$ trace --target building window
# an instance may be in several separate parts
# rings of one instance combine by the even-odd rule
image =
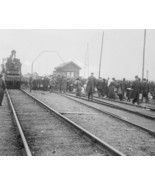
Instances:
[[[67,72],[67,77],[73,77],[74,79],[74,72]]]

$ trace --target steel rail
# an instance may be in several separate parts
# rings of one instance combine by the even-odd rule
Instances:
[[[86,104],[83,102],[78,101],[77,99],[81,99],[87,101],[87,99],[81,98],[75,96],[73,97],[72,95],[62,94],[62,96],[66,97],[79,103],[95,110],[102,113],[103,114],[107,115],[119,120],[120,121],[121,121],[134,126],[145,131],[154,136],[155,136],[155,132],[154,131],[138,125],[130,121],[128,121],[120,116],[117,115],[110,112],[101,110],[90,105]]]
[[[101,100],[105,101],[103,100],[107,101],[121,104],[128,105],[132,107],[136,107],[140,109],[150,109],[151,111],[155,111],[155,108],[154,108],[149,105],[144,106],[140,105],[135,105],[128,102],[116,100],[109,99],[102,97],[102,98],[95,96],[93,97],[100,100]]]
[[[150,115],[138,112],[138,111],[131,110],[127,108],[120,107],[120,106],[109,103],[102,101],[102,98],[101,100],[97,100],[97,99],[98,98],[94,97],[92,102],[93,102],[103,105],[107,106],[121,110],[135,114],[139,116],[142,116],[148,119],[155,120],[155,116]],[[86,95],[83,95],[79,98],[83,99],[86,99]],[[74,95],[70,94],[67,95],[75,97]]]
[[[24,93],[30,97],[35,101],[46,108],[48,110],[56,115],[64,121],[65,121],[74,127],[78,130],[83,134],[85,135],[95,143],[99,146],[103,148],[103,147],[107,149],[111,154],[112,152],[112,155],[119,156],[125,156],[125,154],[124,154],[113,147],[107,143],[101,140],[94,135],[89,132],[66,117],[61,114],[60,113],[49,106],[47,105],[43,102],[37,98],[27,92],[23,90],[20,90]]]
[[[20,136],[21,136],[24,147],[26,152],[27,156],[32,156],[32,154],[30,150],[29,146],[27,142],[21,126],[15,110],[10,96],[7,89],[6,88],[6,93],[8,100],[9,103],[14,117],[16,123],[19,131],[20,132]]]
[[[100,104],[108,106],[114,108],[126,111],[131,113],[136,114],[140,116],[142,116],[148,119],[154,120],[155,118],[155,116],[150,115],[136,111],[128,109],[129,108],[124,108],[117,105],[109,104],[111,103],[104,102],[101,100],[94,99],[93,101]]]

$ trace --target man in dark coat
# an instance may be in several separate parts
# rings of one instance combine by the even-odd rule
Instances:
[[[109,89],[108,85],[110,78],[108,76],[108,79],[104,79],[103,86],[104,92],[104,96],[108,97],[108,93]]]
[[[76,96],[81,96],[82,84],[81,80],[78,78],[77,78],[75,82],[76,94]]]
[[[55,88],[55,79],[56,78],[52,77],[50,79],[50,93],[54,92]]]
[[[3,76],[4,75],[0,74],[0,106],[2,106],[2,103],[4,95],[5,88],[5,84],[2,78]]]
[[[93,95],[95,91],[96,82],[96,78],[92,75],[94,74],[92,72],[91,75],[88,79],[86,90],[86,91],[88,94],[88,100],[90,100],[90,96],[92,101],[93,99]]]
[[[59,75],[58,75],[56,80],[56,84],[58,92],[61,92],[62,77]]]
[[[121,84],[122,98],[122,100],[125,99],[126,94],[127,90],[127,86],[125,78],[123,78],[123,80]]]
[[[66,93],[67,87],[67,78],[64,76],[62,76],[61,90],[62,93]]]
[[[99,98],[101,96],[103,96],[103,81],[101,77],[99,77],[99,78],[96,82],[97,92],[98,90],[98,94]]]
[[[142,101],[144,97],[146,100],[146,104],[148,101],[148,94],[150,90],[149,89],[149,84],[147,80],[147,79],[144,78],[142,84]]]
[[[33,85],[33,80],[31,76],[29,79],[29,85],[30,93],[32,91]]]
[[[116,82],[115,78],[112,78],[112,80],[109,85],[108,90],[108,98],[111,99],[115,100],[116,96],[115,92],[115,88],[116,88],[118,84]]]
[[[136,101],[139,106],[139,95],[141,92],[141,84],[139,79],[138,76],[135,76],[135,80],[132,85],[133,93],[132,91],[133,95],[132,93],[133,97],[133,99],[132,103],[134,104]]]

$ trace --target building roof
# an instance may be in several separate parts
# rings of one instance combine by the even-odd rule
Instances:
[[[75,65],[78,69],[81,69],[81,67],[77,65],[77,64],[72,61],[68,62],[65,62],[54,68],[57,70],[57,69],[61,69],[65,67],[67,65],[71,64]]]

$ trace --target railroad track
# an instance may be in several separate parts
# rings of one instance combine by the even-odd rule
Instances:
[[[94,98],[98,99],[103,101],[104,99],[104,101],[109,103],[110,102],[113,104],[119,105],[123,104],[121,105],[132,107],[132,108],[135,107],[140,109],[144,109],[152,111],[155,111],[155,108],[152,104],[152,106],[148,104],[142,105],[144,104],[140,105],[142,104],[136,105],[135,105],[130,102],[117,100],[110,99],[102,97],[98,97],[97,95],[94,95]]]
[[[36,98],[29,94],[23,91],[17,90],[6,90],[6,92],[12,112],[20,133],[27,156],[36,155],[81,155],[116,155],[120,156],[124,154],[119,151],[105,142],[96,137],[86,130],[79,126],[75,123],[59,113]]]
[[[96,97],[94,97],[93,100],[93,102],[103,105],[105,105],[113,108],[118,109],[132,113],[137,115],[142,116],[149,119],[155,120],[155,116],[154,112],[147,111],[143,108],[145,107],[136,106],[125,102],[121,102],[110,100],[100,98]],[[82,95],[81,98],[86,98],[87,100],[87,96],[86,95]],[[74,94],[69,94],[72,95]],[[113,103],[110,103],[111,102]]]
[[[105,110],[98,108],[97,109],[94,105],[95,103],[97,104],[107,106],[107,104],[104,104],[99,101],[93,100],[92,102],[87,100],[87,97],[86,96],[78,97],[72,94],[64,94],[61,96],[64,96],[68,98],[78,102],[78,103],[86,105],[86,106],[94,109],[104,114],[114,118],[115,119],[120,120],[118,121],[124,122],[128,124],[138,128],[145,131],[154,136],[155,136],[155,126],[153,130],[152,127],[153,125],[154,127],[154,118],[153,121],[151,117],[151,119],[147,117],[143,118],[144,121],[144,119],[146,120],[144,124],[141,124],[141,123],[125,119],[127,118],[123,116],[118,114],[113,113],[114,111],[112,110],[116,108],[114,107],[113,107],[109,109],[111,111],[108,111],[104,109]],[[140,114],[135,114],[139,117],[142,115]],[[132,113],[134,112],[132,112],[131,111],[129,115],[132,116],[131,112]],[[150,123],[149,125],[148,123],[148,119]],[[89,105],[91,104],[89,103],[94,103],[94,104]],[[83,101],[80,101],[81,100]]]
[[[143,155],[146,156],[155,155],[155,150],[154,146],[155,140],[154,131],[155,133],[155,127],[154,120],[150,120],[146,118],[142,117],[120,110],[113,110],[112,108],[95,103],[90,101],[86,101],[75,97],[69,97],[59,93],[51,93],[44,91],[32,91],[31,94],[50,106],[56,110],[61,114],[75,122],[80,126],[93,134],[97,137],[106,142],[115,148],[127,155],[134,156],[139,156]],[[108,112],[112,111],[113,114],[118,113],[123,115],[117,116],[122,118],[122,122],[120,119],[117,119],[110,115],[102,112],[103,111]],[[122,116],[128,116],[127,120]],[[134,125],[131,125],[130,121],[133,121]],[[139,124],[139,127],[135,124]],[[145,128],[141,128],[142,125]]]
[[[11,112],[10,107],[8,103],[6,95],[4,95],[3,104],[4,105],[0,107],[0,156],[21,156],[26,154],[24,149],[23,145],[18,129],[14,120],[13,119]]]

